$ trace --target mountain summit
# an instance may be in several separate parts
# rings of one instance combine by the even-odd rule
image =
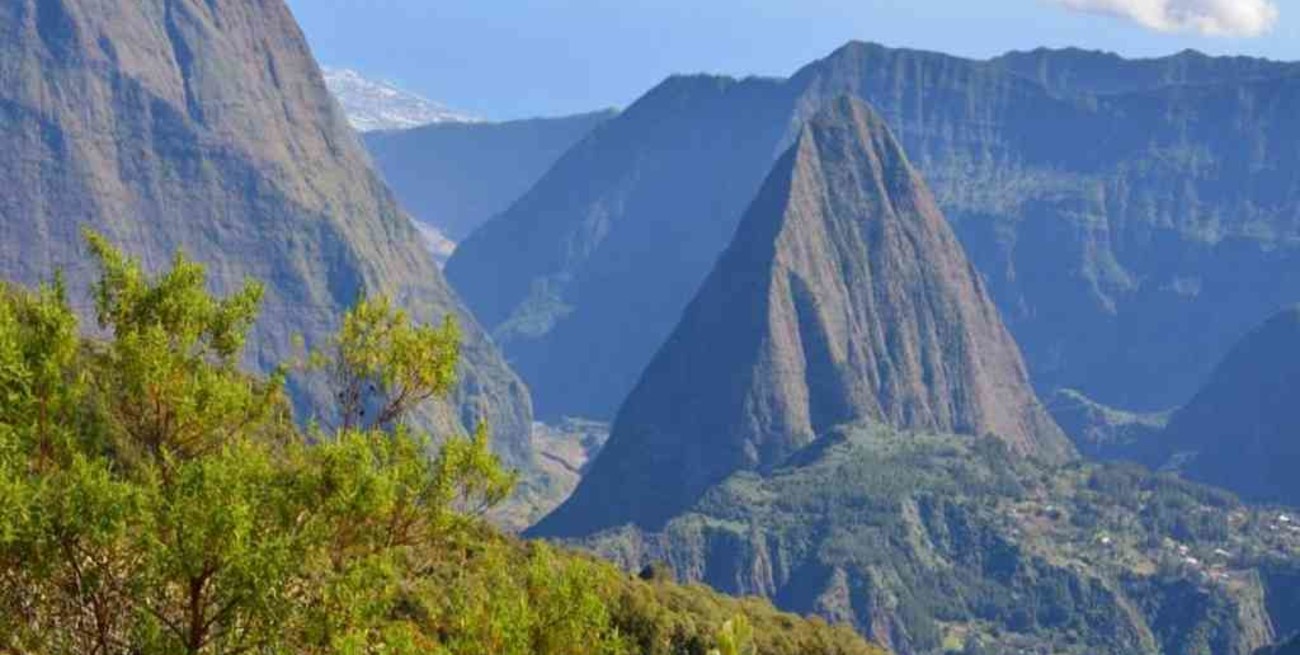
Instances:
[[[769,471],[836,425],[871,419],[905,430],[996,436],[1021,455],[1057,461],[1071,457],[1072,449],[1032,392],[1020,353],[933,199],[881,118],[859,100],[844,98],[833,102],[803,128],[794,146],[780,159],[742,221],[732,243],[621,410],[611,440],[571,500],[536,529],[543,534],[576,535],[628,522],[651,527],[671,517],[705,490],[737,470]]]
[[[369,166],[368,159],[328,91],[303,36],[283,1],[213,2],[202,0],[18,0],[0,4],[0,190],[0,277],[30,285],[59,268],[66,272],[74,300],[90,311],[85,289],[94,272],[80,244],[83,226],[97,230],[154,269],[167,264],[179,248],[207,267],[216,292],[230,291],[250,276],[266,283],[265,309],[250,343],[250,363],[266,371],[297,355],[293,335],[302,335],[310,346],[334,329],[343,310],[365,293],[389,295],[423,321],[458,315],[465,339],[457,418],[463,423],[490,418],[500,449],[515,466],[528,464],[531,415],[528,393],[442,278],[412,225]]]

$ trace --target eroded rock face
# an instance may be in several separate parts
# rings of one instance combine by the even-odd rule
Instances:
[[[408,220],[370,169],[364,153],[335,104],[289,10],[279,0],[15,0],[0,9],[0,189],[0,276],[26,283],[38,282],[60,267],[67,272],[78,304],[93,272],[87,264],[80,231],[84,226],[98,230],[152,267],[164,266],[178,247],[206,265],[219,290],[229,290],[249,275],[267,283],[266,307],[250,349],[250,363],[265,369],[289,358],[293,334],[302,333],[310,344],[333,328],[342,311],[363,292],[389,294],[424,320],[456,313],[466,334],[463,385],[446,425],[490,417],[502,452],[515,464],[527,464],[530,409],[527,392],[444,281]]]
[[[907,430],[998,436],[1018,455],[1059,462],[1073,455],[1071,446],[1036,398],[1017,348],[977,275],[917,173],[879,116],[858,100],[844,97],[809,122],[790,151],[778,163],[743,220],[732,243],[619,414],[610,441],[571,500],[537,528],[540,534],[575,535],[628,522],[654,526],[671,517],[714,484],[737,470],[770,471],[831,426],[867,419]]]

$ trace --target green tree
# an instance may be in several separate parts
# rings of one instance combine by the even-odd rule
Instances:
[[[756,651],[753,641],[753,630],[747,618],[743,615],[739,615],[734,618],[726,621],[718,631],[717,638],[717,647],[711,655],[755,655]]]
[[[341,328],[324,351],[313,354],[311,367],[329,372],[336,389],[337,411],[341,429],[390,429],[419,406],[435,398],[447,395],[456,385],[456,369],[460,345],[460,332],[452,317],[448,316],[440,327],[416,325],[403,310],[395,308],[386,297],[364,299],[344,316]]]
[[[747,617],[764,615],[753,605],[666,583],[647,584],[601,562],[500,535],[480,517],[510,493],[516,479],[490,451],[486,425],[469,435],[424,435],[410,414],[454,388],[459,336],[454,323],[419,327],[383,297],[364,300],[342,318],[339,334],[311,362],[338,386],[338,424],[331,430],[297,429],[284,393],[285,371],[261,379],[238,370],[244,344],[257,315],[261,287],[252,282],[223,299],[209,293],[203,269],[179,254],[167,270],[152,276],[97,235],[86,236],[102,274],[94,290],[98,337],[83,338],[61,280],[33,291],[0,285],[0,654],[49,655],[293,654],[705,655],[715,643],[728,655],[753,653],[758,642],[770,653],[873,653],[852,635],[764,610],[774,631],[755,634]]]
[[[90,249],[102,271],[94,291],[99,325],[109,338],[84,344],[60,284],[32,293],[6,288],[0,306],[0,453],[1,525],[6,647],[23,652],[217,653],[356,650],[398,633],[392,620],[404,580],[439,552],[438,545],[466,527],[463,510],[488,508],[508,495],[513,481],[488,450],[486,427],[472,437],[447,439],[431,458],[430,440],[401,425],[403,416],[421,403],[449,391],[454,381],[457,333],[454,323],[434,329],[413,326],[383,298],[361,303],[343,319],[334,364],[352,390],[362,384],[384,396],[375,421],[348,421],[337,433],[306,438],[290,423],[280,373],[263,380],[240,372],[238,364],[262,294],[254,282],[222,300],[208,293],[203,268],[179,254],[168,270],[153,278],[97,235],[89,234]],[[361,416],[351,396],[341,406]]]

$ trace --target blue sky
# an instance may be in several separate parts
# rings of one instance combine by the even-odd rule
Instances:
[[[387,79],[452,106],[495,119],[564,114],[629,103],[669,74],[680,72],[786,75],[853,38],[982,58],[1010,50],[1072,45],[1136,56],[1155,56],[1192,48],[1216,54],[1247,54],[1287,60],[1300,59],[1300,0],[288,0],[321,62]],[[1249,5],[1261,11],[1244,15]]]

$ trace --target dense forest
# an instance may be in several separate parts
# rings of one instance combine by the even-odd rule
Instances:
[[[256,281],[223,298],[209,294],[203,267],[178,254],[167,271],[153,277],[98,235],[87,235],[100,275],[93,291],[98,325],[85,338],[61,275],[35,291],[9,285],[0,292],[0,653],[539,653],[795,653],[862,654],[879,652],[845,629],[776,612],[766,601],[729,599],[700,587],[679,586],[652,571],[636,579],[599,560],[499,534],[480,517],[510,494],[516,478],[489,449],[486,424],[473,435],[428,435],[410,418],[420,405],[446,397],[456,381],[459,332],[455,322],[420,327],[382,297],[365,298],[347,313],[333,339],[265,377],[250,376],[237,367],[263,291]],[[314,376],[335,390],[336,410],[297,428],[284,388],[292,376]]]

